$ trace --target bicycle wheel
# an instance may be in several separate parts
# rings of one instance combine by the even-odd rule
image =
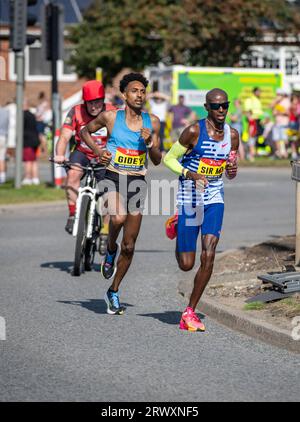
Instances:
[[[94,262],[95,255],[97,248],[97,241],[99,237],[100,226],[99,225],[99,217],[95,211],[93,226],[92,238],[91,239],[87,239],[86,243],[85,252],[84,267],[85,271],[90,271],[92,270],[92,266]]]
[[[75,253],[74,261],[73,276],[79,276],[83,271],[83,261],[85,253],[86,242],[87,242],[86,236],[87,226],[88,210],[90,203],[90,199],[88,196],[84,195],[82,198],[79,219],[77,237],[76,236]]]

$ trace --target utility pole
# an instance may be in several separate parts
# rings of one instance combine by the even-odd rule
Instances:
[[[17,109],[16,114],[16,141],[15,164],[15,188],[17,189],[21,188],[22,172],[23,141],[24,129],[24,117],[23,113],[24,93],[24,63],[25,65],[24,56],[24,51],[20,51],[15,53],[16,66],[17,77],[16,88],[16,105]]]
[[[300,266],[300,162],[298,161],[293,161],[291,162],[292,168],[292,179],[296,181],[296,211],[295,209],[296,216],[295,220],[296,226],[296,234],[295,255],[295,264],[296,266]]]
[[[52,85],[51,87],[52,95],[52,158],[54,158],[55,152],[55,146],[56,132],[61,126],[61,101],[58,88],[57,65],[58,60],[63,59],[64,27],[64,11],[63,6],[51,1],[45,7],[44,13],[42,42],[44,46],[46,60],[51,61]],[[55,163],[52,161],[51,166],[52,184],[55,185]]]

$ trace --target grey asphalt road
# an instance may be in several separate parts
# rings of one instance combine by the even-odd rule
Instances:
[[[99,266],[78,278],[70,276],[75,241],[63,231],[66,217],[66,207],[58,206],[46,208],[37,206],[29,209],[21,207],[0,213],[0,261],[1,275],[0,316],[6,320],[6,341],[0,341],[0,401],[98,401],[102,402],[125,401],[167,401],[299,401],[300,360],[298,356],[247,337],[205,318],[207,329],[206,333],[191,333],[178,330],[180,315],[186,304],[177,291],[178,282],[184,277],[192,277],[193,273],[182,273],[177,269],[174,254],[174,243],[164,237],[165,216],[145,216],[137,244],[134,262],[122,285],[121,300],[128,306],[124,316],[107,316],[103,296],[110,283],[99,275]],[[276,236],[294,233],[295,188],[288,169],[242,169],[236,181],[226,183],[226,209],[224,229],[218,251],[248,245]],[[168,171],[161,169],[150,169],[154,178],[170,177]]]

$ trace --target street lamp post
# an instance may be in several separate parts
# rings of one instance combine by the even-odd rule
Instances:
[[[291,162],[292,168],[292,180],[296,180],[296,216],[295,220],[296,224],[296,234],[295,255],[295,265],[298,266],[300,265],[300,162],[298,161],[293,161]]]

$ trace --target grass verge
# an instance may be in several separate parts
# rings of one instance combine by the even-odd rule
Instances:
[[[262,302],[256,301],[258,302],[255,302],[249,303],[244,306],[244,310],[249,311],[257,310],[261,310],[265,308],[266,306],[266,304]]]
[[[37,186],[25,186],[20,189],[15,189],[13,181],[9,181],[4,184],[0,184],[0,205],[9,204],[17,204],[28,203],[43,202],[61,200],[65,200],[65,192],[63,189],[59,189],[47,186],[48,185],[44,183]]]
[[[279,168],[277,167],[286,168],[291,168],[290,160],[288,159],[279,159],[275,160],[267,157],[256,157],[254,162],[247,161],[245,160],[241,161],[240,159],[239,164],[239,166],[242,167],[274,167]]]

